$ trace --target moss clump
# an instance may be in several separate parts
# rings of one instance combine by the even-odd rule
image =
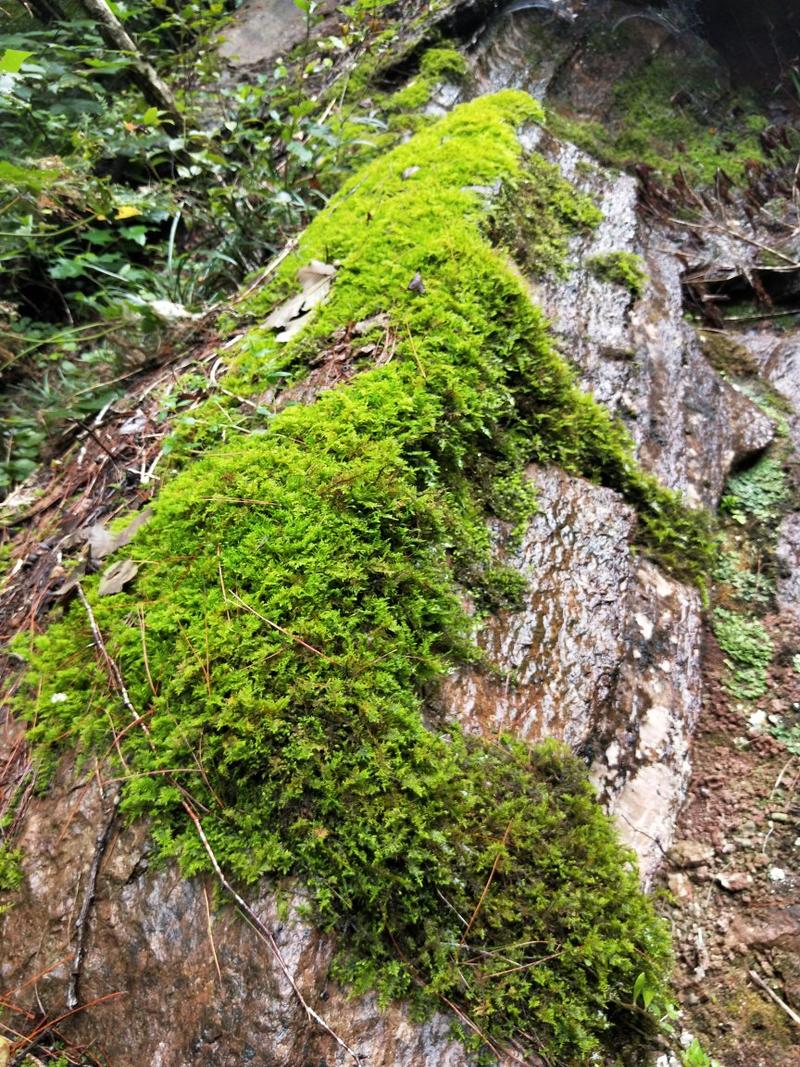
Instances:
[[[587,269],[598,279],[622,286],[636,299],[642,296],[647,282],[648,277],[642,257],[633,253],[622,251],[616,251],[590,257],[586,263]]]
[[[556,134],[574,142],[605,162],[624,167],[632,163],[646,163],[664,177],[670,177],[680,168],[691,183],[711,184],[720,168],[736,181],[744,178],[750,161],[766,162],[759,135],[770,122],[753,99],[734,92],[726,85],[710,54],[700,53],[695,57],[660,54],[640,63],[617,84],[604,123],[584,119],[564,111],[552,110],[548,123]]]
[[[429,101],[437,86],[443,82],[461,82],[466,76],[468,67],[464,58],[456,49],[442,47],[428,49],[422,56],[418,75],[414,78],[402,89],[385,99],[384,106],[389,113],[395,112],[412,113],[424,107]]]
[[[537,155],[528,159],[519,179],[505,182],[487,219],[487,231],[493,243],[507,249],[517,263],[534,277],[553,276],[563,278],[570,272],[567,257],[569,238],[579,233],[588,233],[602,222],[602,213],[588,196],[579,193],[562,175],[558,167]]]
[[[577,390],[521,280],[483,237],[481,198],[468,187],[520,179],[522,166],[516,128],[542,114],[524,93],[502,93],[465,106],[356,175],[308,229],[294,258],[248,309],[257,314],[290,288],[297,268],[313,257],[341,263],[329,298],[310,327],[282,350],[263,333],[239,354],[231,391],[254,393],[279,364],[291,374],[343,324],[387,312],[396,342],[393,360],[318,398],[228,437],[166,485],[131,549],[141,569],[124,593],[100,598],[92,578],[85,585],[99,626],[149,733],[134,728],[94,657],[88,621],[79,603],[26,648],[31,667],[19,702],[43,761],[68,745],[113,756],[112,728],[129,766],[122,807],[130,817],[148,816],[162,855],[178,857],[189,875],[208,863],[165,768],[194,796],[206,833],[222,864],[244,883],[292,874],[309,886],[313,919],[342,936],[337,973],[358,988],[412,998],[420,1012],[447,1003],[472,1020],[488,1040],[580,1064],[603,1046],[616,1050],[649,1019],[632,1001],[640,974],[654,992],[650,1021],[661,1010],[669,941],[577,762],[560,746],[469,740],[454,726],[424,724],[425,696],[446,671],[477,656],[463,594],[481,586],[502,599],[518,592],[492,561],[486,519],[490,514],[521,525],[534,506],[522,475],[527,461],[553,462],[615,486],[639,508],[645,537],[699,567],[705,564],[705,522],[636,468],[625,434],[592,399]],[[407,288],[418,271],[425,292]]]
[[[468,72],[468,67],[465,59],[462,54],[453,48],[440,47],[428,49],[424,54],[420,64],[420,72],[422,76],[440,81],[449,81],[458,83],[464,80]]]
[[[21,867],[22,853],[20,849],[13,849],[4,844],[0,846],[0,893],[14,892],[22,885],[22,871]]]
[[[725,683],[728,691],[736,700],[758,700],[767,691],[767,671],[773,655],[772,641],[761,622],[755,619],[748,619],[734,612],[719,607],[714,614],[714,633],[725,656],[725,664],[730,672]]]

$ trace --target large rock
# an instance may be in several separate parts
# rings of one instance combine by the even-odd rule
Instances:
[[[530,579],[522,610],[488,620],[479,639],[496,671],[465,670],[447,680],[439,699],[467,729],[491,735],[507,730],[529,740],[561,736],[591,762],[599,794],[637,854],[647,880],[668,848],[689,775],[689,743],[700,706],[700,596],[630,550],[635,516],[617,494],[555,470],[531,470],[540,510],[508,559]],[[183,879],[174,867],[151,870],[146,826],[114,830],[101,869],[83,965],[81,1000],[123,993],[61,1024],[65,1033],[121,1067],[140,1062],[159,1067],[235,1067],[248,1063],[285,1067],[335,1067],[352,1061],[347,1052],[308,1018],[272,952],[232,910],[209,908],[213,884]],[[598,168],[578,150],[538,133],[539,148],[602,207],[606,219],[595,234],[572,245],[576,268],[567,281],[534,287],[585,387],[628,423],[641,462],[694,501],[715,504],[732,465],[766,447],[772,432],[769,421],[714,373],[682,318],[679,263],[662,233],[650,231],[637,215],[634,181]],[[96,777],[80,781],[66,768],[51,795],[34,799],[22,824],[25,879],[22,902],[1,919],[0,989],[13,988],[38,973],[25,1005],[62,1011],[76,938],[74,929],[104,812]],[[249,903],[273,932],[286,966],[306,1000],[370,1067],[466,1067],[468,1056],[450,1037],[444,1015],[416,1025],[401,1005],[380,1013],[373,997],[350,999],[326,978],[335,943],[300,920],[301,896],[290,888],[284,910],[269,887],[260,886]],[[244,63],[262,63],[297,39],[298,23],[291,0],[255,0],[243,9],[243,35],[228,34],[227,54]],[[649,280],[641,301],[579,266],[590,256],[611,251],[638,252],[645,257]],[[494,88],[532,77],[510,65],[507,78],[497,66],[488,74]]]
[[[223,33],[217,50],[225,60],[236,67],[250,67],[265,66],[280,55],[285,55],[306,38],[306,19],[300,8],[291,0],[246,0]],[[329,2],[323,5],[324,13],[335,7],[334,3]]]
[[[764,449],[774,436],[771,421],[750,401],[721,378],[704,358],[694,329],[683,318],[680,259],[669,251],[670,239],[665,230],[644,228],[637,212],[637,188],[634,178],[593,166],[589,157],[573,147],[543,136],[539,147],[575,186],[590,195],[604,213],[604,220],[590,237],[573,242],[576,267],[566,281],[546,281],[533,289],[553,321],[562,349],[578,368],[581,384],[625,423],[634,441],[639,461],[666,485],[683,491],[691,504],[715,507],[731,469]],[[642,298],[634,301],[626,288],[598,279],[587,266],[594,257],[616,252],[641,254],[648,278]]]
[[[146,825],[126,829],[117,823],[106,850],[91,915],[80,989],[80,1002],[120,994],[60,1024],[61,1033],[78,1043],[89,1044],[102,1061],[119,1065],[146,1064],[150,1067],[241,1067],[245,1064],[279,1067],[343,1067],[354,1059],[305,1014],[275,955],[231,907],[216,908],[213,881],[185,880],[173,865],[151,870]],[[33,975],[40,975],[35,988],[14,997],[36,1012],[41,1005],[57,1016],[64,1008],[70,966],[75,949],[75,920],[83,900],[97,833],[107,818],[96,775],[90,773],[82,785],[66,767],[51,795],[32,800],[18,843],[25,853],[22,901],[1,920],[0,990],[12,990]],[[465,1047],[449,1038],[449,1020],[440,1015],[423,1024],[413,1023],[402,1005],[379,1010],[374,996],[351,999],[326,977],[335,948],[333,940],[302,921],[297,914],[303,898],[290,890],[279,908],[275,893],[262,886],[248,901],[273,934],[285,963],[305,999],[370,1067],[467,1067]]]
[[[635,516],[617,494],[557,470],[530,469],[529,475],[537,491],[539,510],[520,544],[506,557],[529,581],[523,609],[491,617],[478,636],[491,666],[457,673],[445,682],[441,699],[449,714],[471,731],[493,736],[506,732],[534,741],[547,737],[560,737],[593,762],[593,775],[608,808],[616,815],[621,836],[637,852],[643,876],[648,880],[668,846],[690,774],[689,741],[699,713],[701,610],[698,593],[668,578],[651,563],[636,559],[629,548]]]

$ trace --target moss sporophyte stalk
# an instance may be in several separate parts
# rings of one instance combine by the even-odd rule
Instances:
[[[163,486],[151,519],[129,547],[140,571],[123,593],[100,598],[94,578],[84,584],[99,629],[150,735],[134,729],[94,653],[86,612],[77,601],[39,638],[17,644],[31,663],[20,705],[43,764],[67,747],[113,758],[112,725],[128,767],[122,807],[129,817],[147,816],[162,856],[178,857],[187,876],[206,869],[208,860],[164,768],[196,768],[172,773],[202,806],[204,831],[221,863],[243,885],[292,875],[307,885],[314,922],[341,935],[335,973],[357,990],[376,989],[382,1001],[405,996],[421,1011],[449,1003],[476,1025],[463,1039],[542,1050],[557,1063],[585,1063],[593,1050],[619,1047],[663,1008],[670,942],[579,763],[559,745],[469,739],[453,724],[427,719],[426,697],[444,673],[479,657],[463,593],[485,590],[498,575],[485,520],[493,516],[522,525],[535,505],[522,474],[527,462],[554,463],[615,488],[638,509],[642,547],[696,575],[707,565],[706,521],[637,467],[626,435],[597,403],[577,389],[520,277],[486,237],[484,201],[474,187],[521,182],[544,170],[528,167],[516,134],[521,125],[541,120],[540,106],[523,93],[505,92],[467,104],[355,175],[311,225],[275,282],[249,302],[249,314],[262,315],[295,286],[296,269],[314,258],[339,265],[329,298],[303,333],[282,348],[257,328],[229,375],[239,396],[260,391],[278,367],[294,372],[342,326],[386,312],[396,341],[393,358],[304,405],[295,404],[206,450]],[[634,986],[642,974],[654,993],[648,1013],[634,1003]],[[408,288],[418,272],[425,292]]]

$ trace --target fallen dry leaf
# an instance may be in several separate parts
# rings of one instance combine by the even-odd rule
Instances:
[[[139,567],[132,559],[125,559],[112,564],[103,574],[98,590],[98,595],[113,595],[121,592],[126,584],[133,580],[138,573]]]
[[[103,523],[97,523],[85,530],[84,535],[89,547],[90,557],[93,562],[99,561],[119,548],[128,544],[137,532],[152,516],[152,509],[148,507],[135,515],[124,529],[112,534]]]
[[[308,265],[298,270],[298,279],[301,285],[302,291],[274,309],[265,322],[265,327],[281,331],[276,339],[281,342],[286,342],[296,335],[308,319],[308,313],[325,299],[329,293],[337,268],[313,259]]]

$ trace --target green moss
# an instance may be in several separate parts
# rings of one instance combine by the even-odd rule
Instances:
[[[420,61],[419,74],[402,89],[392,94],[384,100],[384,109],[390,113],[401,112],[411,114],[420,110],[428,103],[437,86],[446,81],[459,82],[465,78],[467,71],[467,65],[460,53],[451,48],[431,48],[424,53]]]
[[[493,243],[507,249],[517,264],[535,278],[549,274],[563,278],[569,273],[567,258],[569,238],[578,233],[586,233],[597,227],[602,220],[602,214],[590,198],[580,193],[564,179],[558,167],[535,154],[528,159],[519,179],[505,182],[487,218],[487,231]]]
[[[358,989],[377,989],[382,1001],[407,995],[420,1013],[448,1002],[499,1045],[509,1041],[563,1063],[585,1063],[596,1048],[619,1049],[632,1032],[651,1025],[663,1007],[669,940],[577,761],[559,746],[479,741],[437,720],[426,726],[426,697],[447,672],[478,657],[465,592],[492,606],[513,601],[521,588],[492,558],[486,519],[492,515],[522,527],[535,505],[522,475],[529,460],[554,463],[617,488],[639,510],[642,541],[697,574],[708,562],[706,521],[638,469],[625,434],[593,399],[578,390],[522,280],[485,238],[482,198],[468,187],[523,180],[517,128],[542,114],[524,93],[503,93],[466,105],[354,176],[315,220],[270,287],[249,299],[249,314],[262,314],[294,287],[296,269],[314,257],[340,264],[329,299],[302,334],[284,347],[257,329],[238,353],[226,384],[238,395],[255,394],[279,373],[297,374],[341,325],[387,312],[395,342],[393,359],[304,405],[249,418],[237,432],[231,406],[223,441],[206,432],[212,404],[196,411],[179,450],[203,453],[162,488],[150,522],[125,551],[141,563],[137,579],[116,596],[98,597],[95,578],[84,583],[99,627],[150,733],[134,728],[91,650],[92,634],[80,602],[39,637],[17,646],[31,661],[18,703],[43,764],[68,746],[113,756],[112,729],[119,735],[128,769],[122,806],[129,817],[149,817],[161,855],[178,857],[187,875],[207,868],[207,859],[165,768],[193,795],[220,863],[243,883],[292,875],[308,885],[314,921],[341,934],[336,973]],[[641,974],[654,994],[649,1016],[632,1003]],[[418,271],[424,293],[407,288]],[[462,916],[474,916],[467,937]]]
[[[420,64],[420,73],[425,77],[443,81],[462,82],[468,73],[468,66],[464,57],[455,48],[441,47],[428,49],[424,54]]]
[[[22,871],[21,867],[22,853],[20,849],[13,849],[5,844],[0,844],[0,893],[14,892],[22,885]]]
[[[668,179],[680,168],[691,183],[710,184],[720,168],[736,181],[743,178],[749,161],[766,162],[759,135],[770,122],[753,99],[730,90],[710,56],[701,53],[695,58],[662,53],[634,66],[630,74],[616,85],[613,100],[602,123],[553,109],[548,123],[556,134],[572,141],[607,163],[623,167],[643,162]]]
[[[737,613],[718,607],[713,616],[714,633],[725,656],[725,664],[729,671],[725,684],[730,695],[739,700],[756,700],[765,694],[767,687],[767,671],[773,655],[772,641],[761,622],[755,619],[748,619]]]
[[[599,279],[619,285],[628,290],[634,298],[639,298],[643,294],[648,278],[642,257],[633,253],[622,251],[616,251],[590,257],[586,262],[587,269]]]

